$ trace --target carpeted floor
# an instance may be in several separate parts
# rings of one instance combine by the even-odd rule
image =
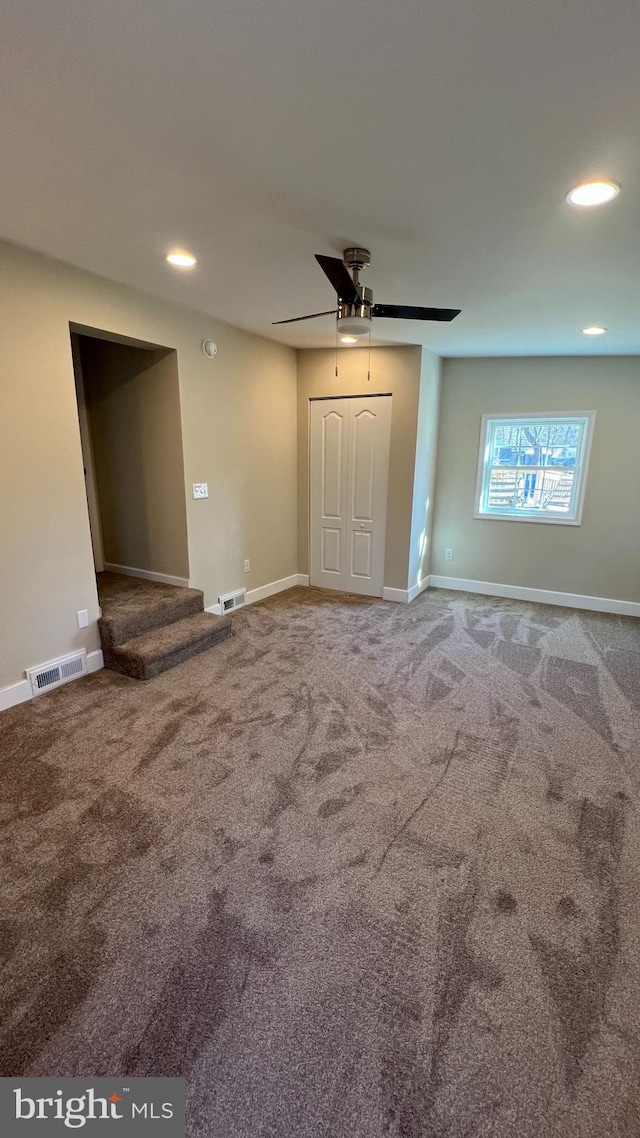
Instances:
[[[3,714],[1,721],[3,846],[1,1074],[17,1075],[186,1075],[188,1082],[188,1135],[217,1138],[637,1138],[640,1133],[640,624],[629,619],[430,590],[408,607],[297,589],[237,614],[233,639],[145,684],[103,671]]]
[[[169,585],[109,572],[101,572],[96,575],[102,615],[98,623],[105,667],[138,680],[148,680],[225,640],[232,635],[232,621],[229,615],[218,616],[204,611],[204,596],[201,590]]]

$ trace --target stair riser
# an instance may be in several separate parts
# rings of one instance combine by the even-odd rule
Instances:
[[[204,611],[203,595],[199,593],[195,596],[190,593],[185,596],[173,599],[170,603],[131,618],[102,618],[98,621],[103,651],[116,647],[135,637],[175,622],[191,615]]]
[[[231,626],[218,629],[208,637],[154,660],[148,661],[142,661],[138,659],[123,657],[116,652],[104,651],[104,658],[105,667],[136,680],[145,680],[150,679],[229,638],[232,633]]]

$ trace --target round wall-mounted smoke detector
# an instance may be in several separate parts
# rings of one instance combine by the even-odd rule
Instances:
[[[205,357],[212,360],[217,355],[218,349],[217,345],[214,341],[205,338],[202,342],[202,351]]]

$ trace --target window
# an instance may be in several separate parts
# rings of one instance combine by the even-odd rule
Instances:
[[[482,423],[474,517],[490,518],[580,525],[589,455],[595,412],[570,415],[483,416]]]

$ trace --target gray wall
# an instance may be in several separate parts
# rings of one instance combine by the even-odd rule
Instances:
[[[176,351],[150,351],[83,336],[79,337],[83,379],[89,419],[100,516],[104,562],[185,578],[189,578],[184,467]]]
[[[98,606],[85,487],[69,325],[101,330],[151,345],[164,345],[177,350],[191,581],[205,592],[205,604],[215,604],[219,595],[243,584],[252,589],[296,573],[296,353],[291,349],[242,331],[193,309],[181,307],[5,243],[0,243],[0,339],[3,367],[0,388],[0,529],[3,544],[0,572],[0,688],[23,680],[25,669],[81,647],[91,651],[100,647],[96,622]],[[210,498],[194,502],[187,494],[191,482],[208,481]],[[200,347],[204,336],[218,341],[217,359],[205,360]],[[78,630],[75,611],[89,609],[90,627]],[[243,558],[251,558],[251,573],[243,574]]]
[[[432,574],[640,602],[640,361],[637,357],[452,359],[444,361],[431,570]],[[487,413],[568,412],[597,411],[581,527],[473,518],[481,415]],[[454,561],[444,561],[444,547],[454,548]]]
[[[308,574],[309,507],[309,399],[328,396],[392,394],[392,415],[389,472],[384,582],[385,587],[407,590],[412,512],[412,503],[421,366],[421,347],[416,347],[374,348],[371,353],[371,380],[367,381],[368,353],[366,349],[340,349],[339,354],[339,378],[335,376],[336,352],[330,349],[299,350],[298,359],[298,572]]]

